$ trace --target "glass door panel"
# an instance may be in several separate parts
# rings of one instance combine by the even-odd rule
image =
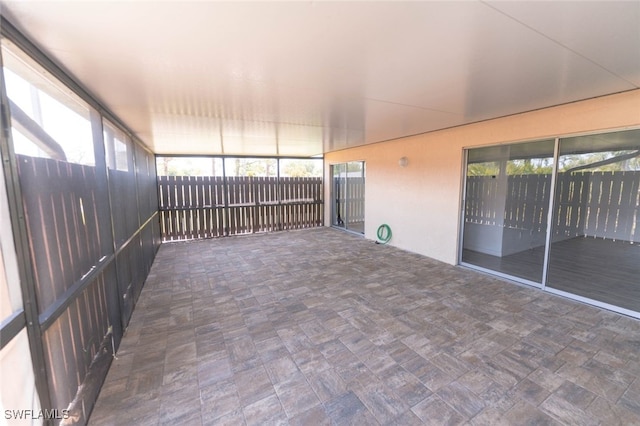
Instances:
[[[332,181],[332,186],[331,190],[332,194],[332,225],[338,227],[345,227],[344,217],[346,219],[346,164],[331,165]]]
[[[562,139],[559,147],[558,170],[547,283],[547,287],[575,294],[586,298],[636,311],[640,311],[640,211],[640,130],[627,131]]]
[[[496,271],[538,284],[542,283],[551,181],[555,140],[540,141],[469,150],[468,155],[464,212],[464,227],[461,260],[465,263]]]
[[[364,226],[365,176],[365,171],[364,162],[351,162],[347,164],[347,211],[348,219],[346,225],[348,229],[358,233],[364,234]]]
[[[332,225],[338,227],[344,228],[357,233],[364,233],[365,178],[365,162],[349,162],[331,166],[332,184],[331,190],[332,192]]]

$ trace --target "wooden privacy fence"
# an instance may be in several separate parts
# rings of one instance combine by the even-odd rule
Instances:
[[[632,241],[640,241],[640,171],[617,171],[615,172],[589,172],[559,173],[556,184],[555,207],[553,222],[553,235],[570,237],[577,236],[587,236]],[[504,189],[498,179],[491,176],[467,176],[465,211],[465,222],[531,230],[545,232],[550,193],[551,174],[509,175]]]
[[[159,203],[162,237],[163,241],[169,241],[216,237],[261,232],[317,227],[323,225],[322,178],[294,177],[266,177],[158,176]]]
[[[109,181],[105,169],[50,159],[15,155],[33,272],[31,303],[37,306],[37,319],[30,324],[42,342],[42,363],[46,371],[46,387],[52,405],[47,409],[71,407],[72,413],[82,413],[94,403],[111,358],[116,350],[136,299],[140,293],[159,244],[159,231],[155,217],[155,179],[151,173],[125,173],[118,178],[111,172]],[[115,252],[110,226],[117,230],[121,221],[130,222],[123,239],[130,243],[117,243]],[[154,159],[147,151],[141,150],[136,154],[141,162]],[[125,319],[121,315],[127,303],[130,308]],[[87,419],[78,417],[77,424]],[[132,204],[133,210],[123,209]]]
[[[48,159],[17,155],[17,162],[31,252],[34,263],[33,272],[40,324],[44,349],[49,389],[54,407],[67,407],[87,374],[92,360],[100,351],[101,339],[107,332],[109,322],[107,300],[107,284],[104,273],[97,276],[77,297],[70,299],[69,295],[95,267],[105,253],[101,250],[99,221],[96,200],[99,194],[95,168]],[[53,313],[66,304],[68,308],[56,317]]]

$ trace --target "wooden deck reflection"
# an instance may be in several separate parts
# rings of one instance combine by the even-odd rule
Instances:
[[[640,312],[640,244],[632,244],[627,241],[615,241],[610,239],[580,237],[551,244],[549,271],[546,286],[637,312]],[[544,256],[544,247],[539,247],[500,258],[468,250],[463,251],[463,261],[472,264],[539,283],[542,279]]]

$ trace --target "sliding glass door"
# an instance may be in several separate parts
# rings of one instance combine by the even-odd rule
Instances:
[[[469,150],[467,168],[462,262],[517,277],[538,285],[542,282],[551,180],[553,165],[554,139],[535,142]]]
[[[630,131],[562,139],[559,146],[558,169],[547,281],[547,287],[634,311],[640,310],[640,131]]]
[[[364,234],[364,219],[365,173],[365,162],[358,161],[331,165],[332,184],[331,189],[332,207],[331,220],[332,226],[343,228],[358,233]]]
[[[462,240],[460,258],[462,264],[485,270],[551,291],[640,317],[640,181],[640,130],[618,132],[470,149],[467,153]]]

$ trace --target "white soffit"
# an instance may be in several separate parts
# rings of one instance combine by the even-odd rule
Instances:
[[[480,2],[476,1],[414,2],[333,2],[29,1],[0,1],[2,14],[79,81],[120,118],[157,154],[224,154],[308,156],[638,88],[640,84],[640,2]]]

